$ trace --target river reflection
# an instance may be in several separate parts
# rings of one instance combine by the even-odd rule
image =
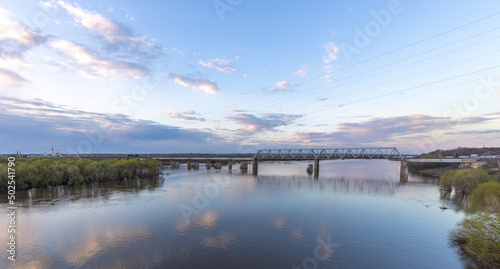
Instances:
[[[394,193],[401,183],[399,182],[379,180],[363,180],[343,178],[322,178],[314,180],[306,177],[295,177],[271,176],[258,176],[257,179],[258,184],[270,185],[288,188],[292,188],[299,190],[303,188],[316,191],[325,191],[345,193],[350,193],[390,195],[394,194]]]
[[[475,264],[448,246],[447,234],[462,217],[463,202],[440,191],[435,179],[427,179],[411,175],[408,182],[399,183],[399,163],[386,161],[361,161],[331,162],[321,162],[320,179],[315,179],[306,175],[307,162],[261,163],[257,177],[234,170],[231,174],[225,167],[222,171],[188,171],[182,167],[159,178],[112,182],[96,185],[65,187],[18,192],[18,260],[14,263],[0,262],[0,268],[312,268],[374,268],[476,268]],[[4,230],[0,235],[0,242],[7,242],[7,235]],[[453,209],[444,211],[438,208],[444,204]],[[6,228],[7,219],[4,214],[0,220]]]

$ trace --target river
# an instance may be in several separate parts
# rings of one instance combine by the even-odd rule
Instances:
[[[224,166],[222,171],[210,170],[188,171],[186,167],[175,170],[166,170],[161,177],[90,185],[21,191],[17,191],[17,261],[11,262],[5,257],[0,262],[0,268],[334,268],[479,268],[476,264],[449,245],[447,234],[463,216],[461,202],[440,192],[437,180],[410,175],[407,183],[399,183],[399,163],[385,160],[340,160],[336,161],[321,161],[319,180],[308,176],[305,171],[309,162],[280,162],[259,164],[259,176],[241,173],[236,164],[231,174]],[[7,216],[3,213],[0,218],[0,242],[7,242]],[[6,197],[1,197],[0,202],[6,207]],[[445,204],[449,210],[439,209]]]

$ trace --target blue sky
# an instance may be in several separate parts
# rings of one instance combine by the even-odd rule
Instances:
[[[496,1],[456,1],[452,2],[438,1],[274,1],[224,0],[196,1],[3,1],[0,5],[0,153],[40,153],[55,148],[64,153],[254,152],[261,148],[359,147],[395,146],[403,152],[425,152],[442,148],[491,146],[500,146],[500,3]]]

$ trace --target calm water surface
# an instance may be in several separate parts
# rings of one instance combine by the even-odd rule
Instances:
[[[89,186],[66,187],[18,192],[17,262],[12,263],[5,258],[0,261],[0,268],[479,268],[448,245],[447,234],[464,215],[461,210],[460,201],[440,193],[437,181],[411,175],[407,183],[399,183],[399,162],[384,161],[346,160],[342,161],[321,161],[320,178],[316,180],[305,173],[308,162],[259,163],[259,177],[240,173],[235,164],[233,172],[209,170],[187,171],[185,166],[178,170],[166,170],[164,176],[154,179],[133,180]],[[0,228],[0,242],[7,242],[6,228]],[[2,213],[0,227],[8,227],[6,215]],[[449,206],[451,210],[440,210],[441,205]],[[3,196],[0,201],[5,207],[6,200]]]

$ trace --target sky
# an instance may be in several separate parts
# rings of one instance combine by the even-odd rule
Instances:
[[[475,1],[387,0],[381,1],[279,1],[246,0],[92,1],[14,1],[0,0],[0,153],[44,153],[57,148],[64,154],[90,153],[253,153],[259,149],[280,148],[397,147],[401,153],[419,153],[459,147],[500,147],[500,1]]]

